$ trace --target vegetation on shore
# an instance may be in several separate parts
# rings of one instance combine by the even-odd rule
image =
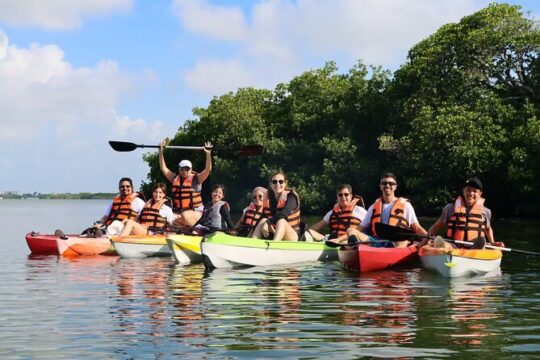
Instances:
[[[200,145],[207,139],[215,145],[213,171],[205,186],[205,196],[212,184],[223,183],[228,188],[227,199],[234,206],[241,207],[248,203],[250,189],[265,183],[267,175],[277,169],[283,169],[300,195],[303,212],[324,213],[335,200],[335,188],[341,183],[350,183],[369,205],[380,193],[377,183],[382,172],[391,171],[398,175],[398,195],[409,197],[419,213],[436,213],[459,192],[464,179],[475,174],[484,181],[486,204],[498,214],[538,214],[540,179],[540,30],[535,20],[522,13],[520,6],[492,4],[454,24],[445,25],[410,49],[406,63],[393,73],[377,66],[368,66],[360,61],[346,73],[339,73],[335,63],[329,61],[324,67],[305,72],[286,83],[278,84],[274,90],[245,88],[213,98],[207,107],[193,109],[194,118],[185,122],[172,139],[172,145]],[[192,158],[196,170],[204,168],[204,155],[195,152],[165,151],[166,160],[171,168],[182,158]],[[256,157],[245,157],[219,148],[253,143],[264,145],[265,153]],[[150,167],[148,190],[152,182],[164,180],[159,168],[157,153],[144,156]]]

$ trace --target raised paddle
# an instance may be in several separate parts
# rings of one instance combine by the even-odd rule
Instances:
[[[117,141],[109,141],[110,146],[116,151],[121,152],[129,152],[134,150],[138,148],[158,148],[159,150],[160,145],[151,145],[137,144],[129,142]],[[223,149],[239,151],[240,154],[247,156],[255,156],[261,154],[264,148],[260,145],[242,145],[244,146],[230,147],[221,148]],[[172,149],[195,150],[203,150],[206,148],[203,146],[178,146],[168,145],[163,148]]]
[[[435,236],[429,236],[417,234],[412,230],[386,224],[379,223],[375,223],[375,229],[378,235],[383,238],[387,239],[391,241],[397,241],[419,239],[433,239]],[[499,247],[491,245],[485,245],[485,248],[491,249],[495,249],[507,252],[512,252],[525,254],[530,255],[540,256],[540,253],[536,252],[508,248],[506,247]],[[471,242],[442,238],[448,242],[463,245],[472,245],[475,243]]]

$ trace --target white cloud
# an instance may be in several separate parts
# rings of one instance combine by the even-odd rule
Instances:
[[[231,69],[231,63],[244,82],[249,79],[253,82],[245,85],[274,84],[288,79],[312,66],[322,66],[326,60],[334,60],[349,67],[361,58],[366,64],[381,65],[386,68],[395,69],[406,60],[407,51],[416,43],[428,36],[445,23],[454,22],[488,4],[488,0],[385,0],[345,0],[321,1],[261,0],[253,6],[246,17],[237,15],[235,23],[225,16],[215,16],[216,7],[201,1],[196,2],[196,11],[190,11],[179,17],[187,29],[198,35],[203,35],[213,41],[225,39],[223,32],[210,30],[226,28],[232,23],[248,26],[244,36],[235,38],[241,46],[232,58],[223,58],[224,54],[214,53],[204,62],[199,62],[186,74],[186,81],[193,90],[215,95],[225,90],[233,90],[241,82],[226,74],[223,80],[207,74],[224,74]],[[219,11],[241,12],[239,8],[220,6]],[[186,1],[176,0],[174,4],[188,8]]]
[[[0,161],[0,189],[17,189],[23,191],[67,192],[90,191],[104,191],[121,176],[132,176],[137,183],[146,178],[147,166],[141,159],[141,151],[130,154],[116,153],[108,146],[107,141],[127,139],[145,142],[149,141],[156,142],[174,131],[159,121],[150,121],[140,118],[131,119],[128,115],[118,113],[120,99],[155,81],[153,73],[131,74],[122,71],[117,63],[106,59],[91,67],[75,67],[65,60],[63,51],[57,45],[32,44],[28,49],[10,45],[6,34],[0,32],[0,69]],[[48,180],[43,182],[28,174],[36,174]],[[79,176],[90,171],[91,176]]]
[[[94,16],[104,16],[115,13],[127,12],[132,6],[133,0],[109,0],[105,1],[101,0],[2,0],[0,3],[0,21],[9,24],[20,26],[38,26],[47,29],[71,29],[80,27],[82,22],[83,17]]]
[[[244,39],[247,34],[247,27],[244,16],[240,8],[233,7],[217,6],[209,4],[206,0],[174,0],[172,5],[174,12],[180,19],[188,31],[196,32],[220,40],[239,40]]]

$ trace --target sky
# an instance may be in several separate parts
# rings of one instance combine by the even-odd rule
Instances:
[[[279,82],[286,82],[305,71],[322,67],[328,61],[335,61],[341,72],[346,73],[358,60],[394,71],[405,62],[408,49],[437,30],[443,24],[454,22],[488,5],[491,1],[475,0],[187,0],[0,0],[0,191],[42,192],[115,192],[120,177],[130,176],[136,185],[147,180],[148,167],[142,158],[143,150],[121,153],[113,151],[108,144],[109,139],[154,145],[164,138],[173,136],[186,120],[193,119],[192,108],[207,107],[212,98],[243,87],[274,88]],[[519,5],[534,18],[540,19],[540,2],[528,0],[506,2]],[[186,159],[203,155],[184,150]]]

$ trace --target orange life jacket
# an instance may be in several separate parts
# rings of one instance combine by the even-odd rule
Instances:
[[[396,201],[391,210],[388,225],[401,227],[404,228],[409,228],[410,225],[405,217],[405,211],[408,200],[399,196]],[[373,211],[371,221],[371,231],[373,235],[377,236],[375,229],[375,224],[381,221],[383,202],[382,198],[378,198],[375,202],[373,207]]]
[[[484,201],[486,200],[483,198],[478,199],[471,208],[467,211],[464,200],[461,196],[458,196],[454,204],[454,213],[448,221],[447,237],[451,238],[455,240],[471,241],[479,237],[484,236],[487,226],[487,222],[483,215]]]
[[[259,211],[255,205],[255,204],[251,203],[246,209],[244,213],[244,215],[242,219],[241,226],[243,226],[249,229],[249,230],[253,229],[262,217],[264,217],[264,211],[262,207]]]
[[[199,191],[195,191],[192,187],[192,183],[194,178],[197,174],[192,174],[185,178],[181,178],[178,174],[173,181],[172,190],[173,199],[174,203],[174,211],[178,211],[181,212],[185,210],[192,210],[202,205],[203,205],[201,194]]]
[[[105,222],[106,226],[110,225],[114,220],[118,220],[133,219],[137,217],[138,213],[132,209],[132,202],[138,197],[139,193],[133,193],[125,197],[119,196],[114,198],[107,220]]]
[[[296,197],[298,206],[293,212],[286,217],[286,221],[291,225],[291,227],[297,231],[300,229],[301,216],[300,207],[300,201],[298,195],[294,191],[288,190],[284,190],[280,195],[276,207],[276,211],[279,211],[285,208],[287,200],[288,194],[291,193]],[[266,217],[272,220],[272,212],[271,212],[269,196],[273,196],[273,192],[268,191],[265,197],[263,204],[263,211]]]
[[[330,216],[330,221],[329,223],[332,237],[338,237],[346,234],[346,230],[350,227],[358,227],[360,224],[360,220],[353,216],[353,211],[356,205],[351,203],[343,208],[338,204],[335,205]]]
[[[143,225],[147,227],[148,230],[154,232],[158,232],[166,230],[167,226],[167,219],[160,215],[159,211],[164,204],[168,199],[163,199],[157,202],[152,199],[145,203],[145,205],[141,212],[138,222]]]

